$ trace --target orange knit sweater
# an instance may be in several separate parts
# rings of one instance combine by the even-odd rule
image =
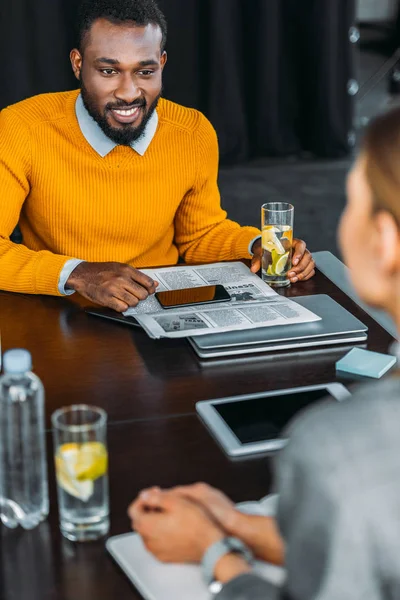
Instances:
[[[211,125],[201,113],[161,99],[157,110],[159,118],[158,130],[143,157],[129,147],[118,146],[102,159],[84,138],[75,115],[75,102],[79,91],[36,96],[5,109],[0,114],[0,289],[17,292],[58,295],[59,274],[68,258],[77,258],[89,261],[117,261],[137,267],[176,264],[180,255],[188,263],[217,261],[249,257],[248,244],[260,231],[251,227],[242,227],[226,218],[226,214],[221,208],[217,184],[218,150],[216,134]],[[23,245],[13,244],[9,238],[18,221],[23,235]]]

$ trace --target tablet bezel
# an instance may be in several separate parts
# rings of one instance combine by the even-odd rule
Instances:
[[[269,391],[261,393],[236,396],[232,396],[227,398],[207,400],[196,403],[196,411],[201,419],[213,436],[221,446],[228,456],[236,457],[262,453],[274,452],[283,448],[287,442],[287,439],[279,438],[251,443],[242,444],[225,421],[214,408],[216,405],[254,399],[266,398],[273,396],[278,397],[282,395],[293,393],[325,389],[328,397],[330,396],[337,401],[342,401],[349,398],[351,394],[347,388],[341,383],[334,382],[332,383],[298,387]]]

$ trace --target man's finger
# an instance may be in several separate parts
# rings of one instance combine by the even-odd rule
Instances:
[[[262,257],[254,255],[251,262],[251,271],[254,273],[258,272],[260,270],[261,266],[261,258]]]
[[[133,307],[137,306],[140,300],[137,296],[124,289],[122,289],[113,292],[113,296],[120,301],[125,302],[128,306],[129,307]]]
[[[290,278],[293,274],[295,276],[304,271],[313,260],[311,253],[307,250],[306,251],[299,263],[295,266],[289,271],[288,275]]]
[[[139,302],[148,298],[149,292],[143,287],[129,280],[120,278],[110,284],[105,288],[108,293],[119,300],[122,301],[128,305],[128,307],[133,307],[137,306]]]
[[[129,306],[127,303],[113,296],[109,296],[111,297],[107,297],[104,301],[96,300],[98,302],[104,306],[111,309],[116,311],[117,312],[122,313],[128,310]]]
[[[314,261],[311,261],[309,265],[300,273],[297,276],[299,280],[304,281],[310,278],[311,277],[313,272],[315,273],[314,265]]]
[[[315,274],[315,263],[312,257],[308,264],[303,268],[302,262],[298,268],[302,265],[302,270],[299,272],[292,270],[288,276],[291,282],[295,283],[300,280],[306,280],[312,277],[311,273]]]
[[[314,268],[313,268],[310,273],[306,274],[308,275],[304,277],[303,280],[308,280],[312,278],[315,274],[316,273]]]
[[[301,240],[295,239],[293,243],[293,248],[292,263],[295,267],[301,260],[306,250],[306,244],[305,242]]]
[[[134,297],[139,301],[147,300],[149,294],[148,290],[143,287],[143,286],[136,283],[130,280],[128,281],[124,280],[120,282],[121,289],[121,293],[125,292]]]
[[[154,293],[154,291],[159,284],[151,278],[145,274],[140,271],[129,266],[130,273],[129,274],[131,279],[135,282],[139,284],[143,287],[150,293]]]

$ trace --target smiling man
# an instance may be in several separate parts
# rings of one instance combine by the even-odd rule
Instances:
[[[261,255],[260,232],[252,227],[242,227],[228,219],[221,207],[217,183],[218,163],[218,145],[214,129],[201,113],[160,98],[162,90],[162,74],[167,58],[165,50],[167,28],[165,19],[154,0],[85,0],[80,9],[77,32],[77,45],[70,55],[72,67],[81,88],[76,91],[36,96],[5,109],[0,114],[0,289],[16,292],[61,295],[77,292],[97,303],[122,312],[154,292],[157,284],[141,272],[139,268],[178,263],[179,257],[190,263],[219,261],[252,257],[252,270],[259,270]],[[314,274],[314,262],[303,241],[295,240],[292,280],[307,279]],[[9,237],[18,222],[23,236],[23,245],[14,244]]]

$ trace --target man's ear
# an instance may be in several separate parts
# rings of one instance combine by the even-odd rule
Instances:
[[[400,269],[400,230],[393,216],[388,211],[380,211],[375,215],[374,222],[377,242],[376,247],[377,256],[376,257],[376,263],[381,272],[390,275],[396,272]]]
[[[163,70],[167,61],[167,52],[165,51],[164,50],[161,56],[160,63],[161,63],[161,67]]]
[[[78,49],[73,49],[70,54],[70,59],[72,68],[75,76],[78,80],[79,82],[81,79],[81,75],[82,63],[83,59]]]

